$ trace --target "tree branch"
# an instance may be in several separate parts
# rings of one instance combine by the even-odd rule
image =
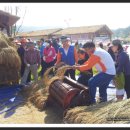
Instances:
[[[18,29],[17,28],[16,36],[18,33],[20,28],[22,27],[23,23],[26,13],[26,8],[25,11],[22,21],[22,22]]]

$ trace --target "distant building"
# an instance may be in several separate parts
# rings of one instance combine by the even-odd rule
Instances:
[[[8,35],[9,36],[11,36],[10,27],[16,23],[20,18],[20,17],[13,15],[4,11],[0,10],[0,31],[1,31]]]
[[[57,32],[58,31],[63,30],[61,28],[58,28],[54,29],[48,29],[35,31],[27,32],[20,33],[16,36],[19,37],[24,37],[28,39],[29,38],[36,41],[42,38],[47,39],[49,39],[53,37],[53,33]]]
[[[71,39],[74,42],[78,41],[80,43],[87,42],[85,41],[91,40],[95,41],[103,39],[102,40],[112,41],[111,40],[113,32],[106,26],[108,25],[96,25],[94,26],[90,26],[74,27],[70,27],[63,29],[60,28],[56,29],[49,29],[36,31],[28,32],[19,33],[17,36],[21,36],[27,38],[31,38],[33,40],[39,40],[41,38],[47,39],[49,38],[56,37],[58,38],[62,35],[68,35]]]
[[[112,31],[106,26],[108,25],[97,25],[93,26],[88,26],[76,27],[72,27],[66,28],[53,34],[54,35],[58,37],[60,37],[62,35],[68,35],[70,37],[72,41],[76,41],[78,40],[80,42],[85,42],[89,40],[93,40],[94,42],[94,40],[102,38],[103,39],[107,38],[111,40],[113,32],[112,34]]]

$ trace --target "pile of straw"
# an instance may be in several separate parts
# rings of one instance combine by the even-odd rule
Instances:
[[[47,88],[48,87],[49,87],[51,83],[58,79],[61,80],[63,80],[65,72],[70,68],[71,68],[71,66],[63,64],[64,63],[59,63],[57,66],[59,67],[52,66],[54,67],[51,67],[48,69],[46,71],[43,78],[43,82]],[[52,76],[51,72],[55,72],[54,73]]]
[[[110,101],[105,103],[101,103],[96,105],[90,106],[76,107],[72,109],[68,110],[64,118],[64,122],[66,123],[83,124],[119,124],[129,124],[130,122],[130,99],[129,99],[118,102],[112,102]]]
[[[60,77],[60,79],[63,79],[64,77],[65,72],[72,67],[68,65],[66,65],[61,67],[56,71],[56,76]]]
[[[30,102],[34,105],[40,110],[43,110],[45,106],[47,98],[48,98],[48,94],[45,87],[44,86],[42,82],[42,80],[35,82],[30,85],[31,86],[27,86],[23,89],[22,93],[25,98],[26,96],[27,102]]]
[[[3,33],[0,33],[0,73],[1,71],[0,76],[0,84],[10,84],[11,82],[15,82],[19,80],[19,74],[21,63],[20,58],[18,54],[16,49],[9,39],[10,38],[6,37]]]
[[[41,111],[45,109],[46,107],[47,102],[48,104],[49,98],[49,87],[55,80],[59,80],[63,79],[65,71],[67,70],[69,66],[64,66],[60,67],[56,70],[55,75],[52,75],[51,72],[54,71],[55,71],[55,67],[53,67],[55,66],[51,67],[48,69],[47,70],[44,75],[43,78],[44,79],[34,83],[30,86],[25,89],[25,94],[28,99],[28,101],[29,101],[33,104]]]

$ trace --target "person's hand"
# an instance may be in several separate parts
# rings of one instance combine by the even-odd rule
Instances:
[[[43,56],[43,60],[45,61],[46,60],[46,56]]]
[[[81,65],[77,63],[74,65],[78,66]]]
[[[79,66],[75,65],[74,66],[73,64],[72,69],[77,70],[75,69],[79,70]]]
[[[57,68],[57,64],[55,62],[54,67],[56,70]]]
[[[52,51],[50,51],[48,55],[49,56],[51,56],[52,55]]]
[[[57,69],[67,64],[63,63],[65,62],[61,62],[59,63],[54,65],[56,69]]]
[[[30,67],[30,64],[27,64],[27,67]]]
[[[38,70],[40,66],[40,65],[41,64],[37,64]]]
[[[72,69],[74,68],[71,66],[69,66],[65,68],[69,69],[67,70]]]

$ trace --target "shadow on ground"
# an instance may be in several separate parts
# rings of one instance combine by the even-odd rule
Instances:
[[[46,108],[45,113],[46,113],[46,117],[44,118],[44,122],[47,124],[63,124],[63,112],[64,112],[62,108],[55,103],[55,104],[52,105]]]

